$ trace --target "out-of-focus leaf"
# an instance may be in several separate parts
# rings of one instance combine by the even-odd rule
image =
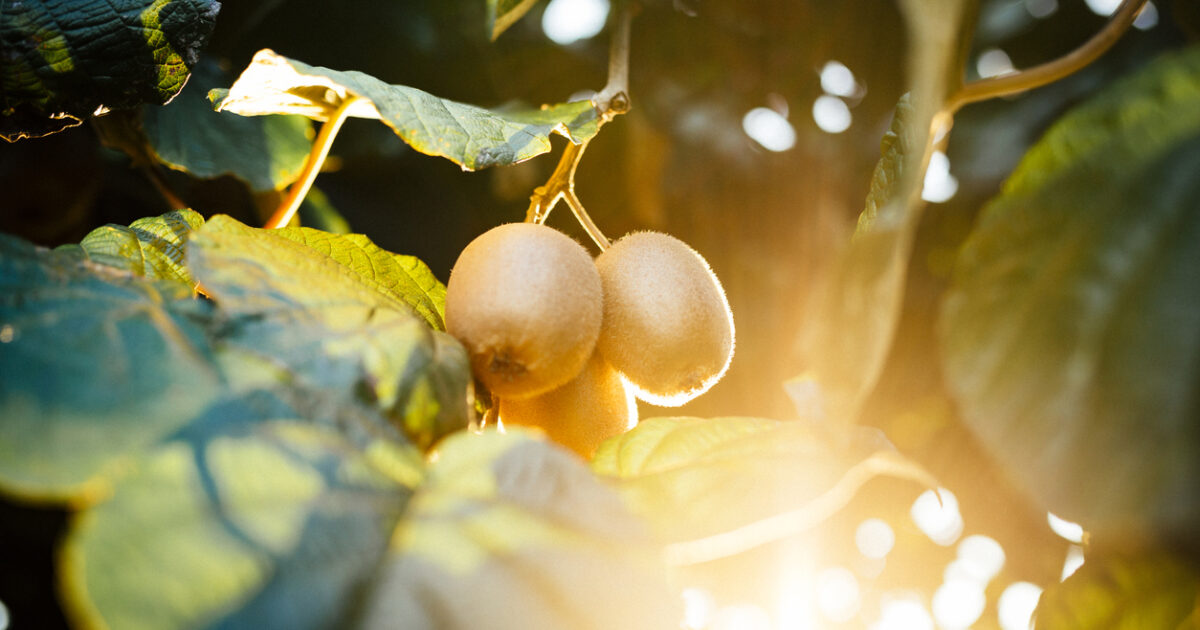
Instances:
[[[527,13],[531,8],[537,4],[538,0],[487,0],[487,9],[488,31],[492,40],[496,38]]]
[[[654,630],[677,627],[680,616],[665,583],[665,572],[655,546],[649,540],[641,524],[626,511],[619,497],[592,475],[581,460],[570,453],[517,429],[508,433],[460,434],[445,440],[396,533],[359,627],[370,630],[402,627],[408,630],[439,630],[555,628],[596,629],[626,628]]]
[[[311,147],[311,122],[301,116],[265,116],[252,118],[214,111],[207,99],[209,89],[226,84],[228,79],[213,62],[205,60],[195,66],[188,85],[169,106],[146,106],[143,110],[143,126],[148,142],[158,159],[172,168],[188,172],[200,178],[213,178],[228,174],[243,180],[253,189],[259,191],[282,189],[296,179],[302,170]]]
[[[225,216],[215,216],[190,238],[188,249],[189,269],[230,320],[225,340],[284,365],[306,383],[378,406],[416,441],[426,446],[448,432],[466,426],[469,416],[469,367],[462,345],[430,325],[440,326],[444,289],[418,260],[381,251],[362,235],[334,235],[306,228],[253,229]]]
[[[350,234],[352,230],[349,223],[320,189],[312,186],[306,195],[297,213],[302,226],[326,232],[337,234]]]
[[[183,87],[214,26],[220,3],[215,0],[111,0],[104,2],[52,2],[45,0],[24,0],[20,2],[5,2],[0,10],[0,90],[0,136],[8,141],[50,134],[78,124],[98,110],[132,107],[144,103],[166,103]]]
[[[895,452],[878,431],[858,428],[835,436],[818,423],[733,417],[729,418],[657,418],[645,420],[628,433],[603,443],[591,463],[595,473],[610,477],[636,513],[650,520],[661,539],[674,544],[668,549],[673,563],[690,564],[727,556],[798,533],[818,524],[846,504],[861,485],[877,475],[890,475],[936,486],[927,473]]]
[[[1062,583],[1048,587],[1041,596],[1035,615],[1037,630],[1105,630],[1122,629],[1135,630],[1155,628],[1185,630],[1186,620],[1196,607],[1200,578],[1185,565],[1169,554],[1157,552],[1137,555],[1089,555],[1084,565]]]
[[[822,388],[822,406],[833,419],[853,423],[863,401],[877,382],[891,345],[903,301],[908,264],[924,205],[921,196],[925,172],[931,152],[935,122],[948,132],[939,116],[957,77],[962,77],[964,45],[973,29],[977,0],[904,0],[900,5],[905,18],[910,48],[908,58],[909,92],[900,100],[891,126],[881,145],[882,155],[873,177],[870,194],[853,239],[841,256],[802,335],[808,366],[801,380],[814,381]]]
[[[62,555],[62,577],[69,610],[82,626],[162,630],[204,627],[241,628],[326,628],[343,626],[372,577],[411,491],[340,435],[320,426],[312,412],[263,390],[214,403],[203,415],[173,438],[131,462],[128,474],[116,483],[112,499],[83,513],[74,521]],[[414,451],[402,466],[421,466]]]
[[[76,253],[44,250],[12,237],[0,235],[0,488],[26,496],[62,499],[87,493],[89,484],[108,464],[180,428],[220,390],[222,378],[214,362],[202,324],[209,308],[192,298],[190,287],[178,282],[155,282],[84,260]]]
[[[944,371],[968,423],[1022,483],[1050,509],[1095,531],[1153,526],[1191,541],[1200,525],[1200,282],[1200,178],[1200,48],[1157,61],[1064,117],[1030,152],[996,199],[988,204],[958,258],[953,285],[944,302],[941,322]]]
[[[597,134],[599,120],[594,107],[587,101],[565,103],[536,109],[495,111],[443,99],[414,88],[389,84],[357,71],[338,71],[308,65],[265,49],[258,52],[251,63],[229,90],[215,90],[209,94],[218,110],[250,116],[270,114],[297,114],[324,121],[349,97],[358,98],[348,109],[351,116],[379,119],[416,150],[425,154],[446,157],[468,170],[516,163],[550,151],[550,133],[558,133],[579,144]]]
[[[158,217],[148,217],[134,221],[128,227],[113,224],[105,225],[92,231],[80,242],[79,247],[89,260],[123,270],[145,278],[167,280],[181,283],[190,290],[195,286],[184,264],[185,244],[188,235],[204,223],[203,216],[189,209],[168,212]],[[74,249],[73,245],[64,249]]]

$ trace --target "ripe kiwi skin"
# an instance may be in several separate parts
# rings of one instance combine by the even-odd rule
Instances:
[[[590,254],[578,242],[547,226],[529,223],[510,223],[494,228],[474,239],[461,253],[451,273],[446,292],[446,330],[467,347],[475,377],[498,397],[516,399],[538,395],[566,383],[580,373],[593,351],[600,327],[603,305],[600,280]]]
[[[708,390],[726,372],[734,351],[734,328],[732,315],[722,287],[704,259],[690,247],[678,239],[662,233],[639,232],[630,234],[616,242],[596,259],[604,294],[604,317],[597,348],[607,361],[625,376],[641,399],[656,405],[678,406]]]
[[[604,440],[623,433],[636,424],[638,417],[636,401],[619,374],[598,355],[593,355],[579,375],[560,387],[535,397],[520,400],[500,399],[499,414],[501,421],[507,425],[537,426],[544,430],[549,438],[571,449],[585,458],[590,458]]]

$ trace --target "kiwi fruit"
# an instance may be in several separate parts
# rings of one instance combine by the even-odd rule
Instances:
[[[732,315],[722,287],[705,260],[687,244],[667,234],[652,232],[636,232],[623,237],[600,255],[595,261],[603,286],[603,322],[597,347],[602,356],[630,382],[638,398],[659,406],[678,406],[708,390],[726,371],[734,351],[734,327]]]
[[[603,306],[600,279],[590,254],[577,242],[548,226],[530,223],[515,223],[498,226],[477,237],[463,250],[453,268],[446,288],[446,330],[466,346],[475,377],[501,399],[516,399],[539,395],[566,383],[578,375],[593,352],[599,333]]]
[[[637,422],[637,408],[635,399],[618,372],[598,355],[593,355],[579,375],[564,385],[535,397],[519,400],[501,399],[499,405],[499,418],[505,425],[539,426],[549,438],[571,449],[585,458],[590,458],[604,440],[625,432]]]

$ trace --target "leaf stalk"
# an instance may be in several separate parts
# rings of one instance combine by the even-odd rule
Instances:
[[[353,95],[347,95],[319,131],[299,178],[294,182],[287,195],[264,226],[267,230],[286,226],[295,215],[308,192],[328,155],[334,139],[343,124],[348,117],[351,105],[358,99]]]

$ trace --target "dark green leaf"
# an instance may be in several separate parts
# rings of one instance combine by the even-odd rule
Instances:
[[[384,411],[423,446],[449,431],[464,427],[468,420],[469,367],[462,345],[430,325],[440,326],[444,289],[419,260],[382,251],[361,235],[334,235],[306,228],[255,229],[224,216],[215,216],[189,240],[188,264],[198,281],[230,320],[226,340],[284,365],[310,386],[360,398]]]
[[[688,564],[715,559],[799,533],[818,524],[848,502],[861,485],[878,475],[890,475],[936,486],[928,474],[896,453],[877,430],[857,429],[837,438],[828,433],[830,426],[801,421],[781,421],[736,417],[728,418],[656,418],[643,421],[632,430],[601,445],[591,464],[596,473],[610,477],[635,511],[653,523],[660,538],[673,544],[669,551],[674,562]]]
[[[220,5],[216,0],[111,0],[104,2],[51,2],[44,0],[26,0],[19,2],[5,2],[0,10],[0,47],[4,61],[0,66],[0,136],[9,141],[45,135],[76,125],[99,110],[131,107],[145,103],[166,103],[182,88],[213,28]]]
[[[336,234],[350,234],[352,230],[349,223],[320,189],[312,186],[306,195],[297,213],[302,226]]]
[[[491,39],[494,40],[529,11],[533,6],[537,5],[538,0],[487,0],[487,7],[488,29]]]
[[[1089,555],[1084,565],[1062,583],[1051,586],[1043,592],[1035,613],[1037,630],[1099,630],[1184,629],[1182,625],[1196,607],[1200,579],[1175,557],[1162,553],[1147,553],[1140,555]]]
[[[1052,510],[1093,530],[1154,525],[1191,539],[1200,525],[1200,285],[1200,178],[1200,48],[1155,62],[1061,119],[1031,151],[996,199],[989,203],[960,254],[942,316],[944,371],[961,405],[966,420],[1019,479]]]
[[[229,79],[210,61],[202,61],[193,68],[193,74],[187,86],[169,106],[146,106],[143,110],[143,123],[146,136],[158,159],[173,168],[186,171],[200,178],[212,178],[230,174],[248,183],[252,189],[259,191],[282,189],[296,179],[302,170],[311,147],[311,122],[301,116],[265,116],[252,118],[214,111],[207,99],[209,89],[226,84]]]
[[[99,488],[86,486],[118,458],[155,441],[185,424],[224,386],[201,323],[207,315],[205,305],[192,299],[191,288],[176,282],[154,282],[81,259],[77,254],[44,250],[9,236],[0,237],[0,488],[23,495],[53,498],[76,496]]]
[[[62,555],[63,589],[76,622],[89,627],[163,630],[202,627],[241,628],[325,628],[343,626],[380,561],[411,491],[389,469],[409,469],[410,483],[419,479],[421,460],[413,450],[370,456],[337,433],[321,427],[313,412],[263,390],[217,402],[173,439],[133,460],[110,500],[81,514],[74,522]]]
[[[272,114],[298,114],[325,121],[350,96],[359,99],[348,108],[351,116],[380,119],[417,151],[450,159],[468,170],[516,163],[550,151],[550,133],[559,133],[577,144],[590,139],[598,130],[598,115],[589,101],[565,103],[538,109],[514,110],[489,110],[439,98],[411,87],[390,85],[363,73],[351,71],[343,72],[312,66],[280,56],[269,50],[261,50],[230,90],[209,93],[217,109],[249,116]]]
[[[968,43],[978,0],[906,0],[900,3],[911,45],[908,57],[909,92],[898,103],[892,125],[882,144],[882,156],[873,177],[870,195],[853,239],[841,255],[803,333],[808,370],[798,380],[817,383],[824,399],[820,405],[828,416],[840,422],[855,422],[862,402],[876,384],[890,349],[903,302],[908,264],[924,205],[921,197],[926,166],[931,153],[935,123],[945,133],[947,118],[940,115],[956,75],[961,76],[964,37]]]
[[[78,245],[89,260],[123,270],[142,277],[180,282],[190,290],[195,286],[184,264],[185,243],[189,234],[204,223],[203,217],[192,210],[185,209],[154,217],[139,219],[127,227],[111,224],[93,230]]]
[[[523,630],[529,628],[566,628],[586,630],[675,628],[681,616],[666,586],[664,568],[640,523],[628,514],[618,496],[594,477],[581,460],[564,450],[518,430],[507,433],[457,434],[444,442],[392,540],[392,546],[367,604],[361,627],[367,630],[402,628],[409,630]]]

